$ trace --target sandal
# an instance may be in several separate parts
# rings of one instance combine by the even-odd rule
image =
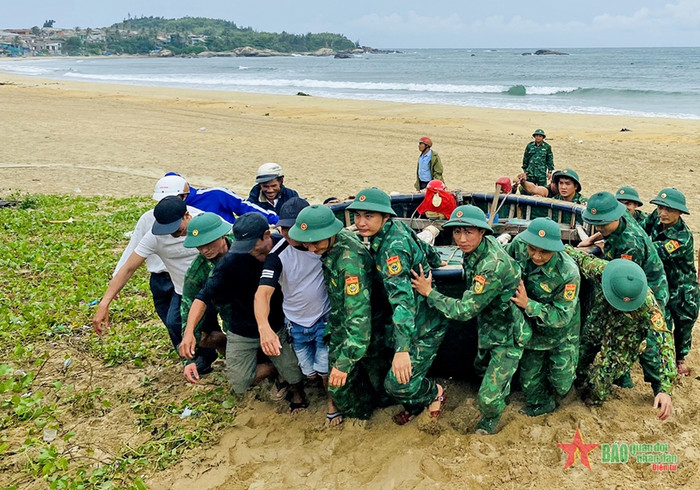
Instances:
[[[341,417],[341,419],[338,424],[334,426],[338,426],[344,423],[344,418],[342,418],[344,414],[340,411],[336,411],[331,413],[330,412],[326,414],[327,423],[331,426],[332,421],[339,417]]]
[[[305,410],[309,405],[308,401],[303,393],[301,394],[302,402],[296,402],[292,401],[295,394],[290,391],[287,395],[289,400],[289,405],[290,413],[294,414],[301,410]]]
[[[440,404],[438,410],[430,410],[429,413],[430,418],[439,418],[446,403],[446,395],[445,390],[443,387],[443,392],[435,398],[434,402],[439,400]]]
[[[289,387],[289,383],[285,381],[280,382],[279,380],[275,380],[271,388],[269,393],[271,400],[275,401],[279,401],[283,399],[287,394]]]
[[[393,416],[393,420],[397,425],[402,426],[406,424],[412,420],[417,416],[405,410]]]

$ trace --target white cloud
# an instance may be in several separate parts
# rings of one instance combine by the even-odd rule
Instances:
[[[466,26],[461,20],[458,14],[451,14],[445,17],[422,15],[412,10],[403,14],[397,13],[392,13],[388,15],[379,15],[375,13],[365,15],[355,20],[350,22],[350,25],[368,31],[395,33],[403,33],[407,34],[414,32],[417,34],[429,32],[449,33],[450,32],[456,33],[463,32]]]

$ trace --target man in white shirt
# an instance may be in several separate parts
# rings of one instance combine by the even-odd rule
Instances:
[[[183,246],[188,224],[192,217],[200,213],[197,209],[188,207],[180,197],[169,196],[162,199],[152,211],[155,219],[150,231],[143,236],[116,275],[112,278],[93,318],[93,328],[98,335],[102,335],[109,327],[109,307],[111,302],[118,294],[141,264],[149,257],[156,256],[161,260],[173,283],[174,293],[170,303],[165,323],[173,345],[176,349],[181,340],[182,330],[180,311],[180,302],[186,271],[199,252],[195,249],[188,249]]]

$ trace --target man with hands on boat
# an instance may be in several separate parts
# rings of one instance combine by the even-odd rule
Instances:
[[[452,230],[453,238],[463,253],[463,267],[467,288],[461,298],[447,297],[433,288],[431,272],[424,278],[424,270],[412,271],[413,278],[411,282],[418,293],[426,298],[428,305],[450,319],[465,321],[476,317],[478,328],[478,352],[474,364],[476,371],[484,375],[477,397],[477,405],[483,416],[474,429],[477,434],[494,434],[510,391],[510,384],[532,332],[521,311],[510,299],[515,296],[521,281],[521,271],[519,265],[504,250],[492,235],[492,231],[482,210],[470,204],[457,207],[443,227]]]

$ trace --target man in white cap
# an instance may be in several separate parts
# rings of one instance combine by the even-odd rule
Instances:
[[[282,168],[279,164],[270,162],[262,165],[258,168],[256,175],[256,184],[251,190],[248,199],[251,203],[255,203],[265,209],[279,214],[283,204],[292,198],[299,196],[297,192],[284,186],[284,174]]]

